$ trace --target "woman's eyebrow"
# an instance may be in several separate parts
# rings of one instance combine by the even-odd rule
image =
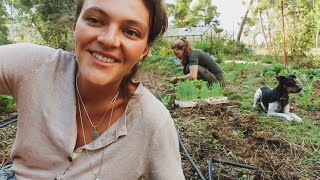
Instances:
[[[132,25],[136,26],[140,28],[144,31],[147,32],[148,30],[148,25],[142,22],[134,20],[127,20],[126,23]]]
[[[134,19],[130,19],[126,20],[127,25],[128,24],[135,25],[141,28],[145,31],[147,32],[148,30],[148,24],[142,22]],[[108,13],[106,12],[102,9],[98,7],[97,7],[93,6],[95,7],[90,7],[85,10],[84,13],[84,14],[92,12],[96,12],[103,16],[109,17]]]
[[[104,16],[108,16],[106,12],[100,8],[98,7],[91,7],[87,8],[84,12],[84,15],[86,13],[93,12],[97,12],[102,15]]]

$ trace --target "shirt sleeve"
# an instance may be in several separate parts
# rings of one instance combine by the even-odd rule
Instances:
[[[31,44],[12,44],[8,45],[0,46],[0,94],[15,95],[19,86],[27,79],[32,78],[39,69],[45,64],[46,60],[51,59],[50,55],[51,56],[54,49],[43,46]]]
[[[166,180],[170,179],[181,180],[185,179],[182,168],[181,163],[181,159],[179,149],[179,145],[178,141],[177,132],[175,128],[173,120],[169,114],[166,118],[168,119],[164,125],[156,130],[155,135],[153,139],[153,143],[149,165],[149,168],[152,168],[148,179],[159,180]]]
[[[189,61],[188,66],[197,65],[199,65],[199,54],[194,52],[195,51],[191,52],[190,56],[189,57]]]

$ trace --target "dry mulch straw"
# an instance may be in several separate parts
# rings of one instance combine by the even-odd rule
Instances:
[[[4,166],[12,163],[12,161],[10,157],[11,153],[11,150],[15,139],[16,129],[16,123],[14,123],[2,128],[0,128],[0,167],[2,167]],[[0,116],[0,121],[6,118],[11,116],[11,114],[5,114]]]
[[[200,167],[203,174],[208,175],[208,160],[212,157],[219,159],[237,162],[243,164],[252,165],[258,168],[256,171],[248,170],[234,167],[222,166],[217,165],[213,167],[213,174],[217,179],[219,175],[221,179],[236,179],[240,178],[253,179],[303,179],[306,177],[313,177],[306,170],[307,167],[302,167],[297,163],[305,151],[304,147],[288,142],[285,139],[263,129],[256,122],[256,113],[248,113],[240,112],[235,108],[237,103],[231,104],[227,103],[223,105],[215,106],[203,104],[194,108],[175,108],[171,109],[171,113],[179,129],[182,140],[191,155]],[[183,160],[183,166],[185,173],[187,179],[198,179],[187,159],[182,154]]]

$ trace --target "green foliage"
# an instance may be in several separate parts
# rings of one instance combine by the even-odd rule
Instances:
[[[278,76],[280,73],[281,72],[285,70],[285,69],[284,65],[280,64],[272,64],[271,66],[267,66],[262,72],[262,75],[265,76]]]
[[[252,57],[252,61],[256,61],[268,64],[272,64],[274,62],[274,58],[268,55],[256,55]]]
[[[170,94],[168,95],[167,95],[161,99],[161,101],[164,105],[164,106],[168,108],[169,106],[169,105],[171,98],[172,95]]]
[[[12,17],[20,24],[23,26],[19,27],[26,31],[25,27],[37,29],[42,38],[41,42],[36,43],[43,43],[52,47],[65,49],[72,40],[71,22],[69,17],[75,14],[74,0],[37,0],[33,1],[27,0],[20,0],[16,1],[12,1],[10,2],[13,6],[17,12],[16,17]],[[26,39],[24,36],[20,38]]]
[[[190,80],[186,80],[184,81],[179,81],[176,86],[177,99],[181,101],[186,101],[195,99],[198,96],[196,95],[197,89],[194,81]]]
[[[174,57],[170,57],[164,56],[153,55],[153,56],[146,57],[148,58],[143,62],[144,69],[145,67],[146,69],[149,65],[150,67],[150,63],[156,63],[158,64],[157,69],[160,71],[169,71],[177,74],[178,73],[183,73],[181,72],[180,72],[182,68],[181,63],[177,61]]]
[[[313,98],[315,93],[313,89],[314,88],[314,84],[320,81],[320,74],[315,73],[317,72],[320,73],[320,70],[316,70],[310,69],[312,70],[306,70],[303,72],[298,72],[294,73],[297,74],[299,79],[300,80],[302,84],[300,85],[303,87],[301,92],[300,93],[299,97],[296,98],[299,100],[299,106],[309,111],[309,110],[313,110],[319,107],[319,104],[316,104],[319,102],[315,101],[319,98]]]
[[[194,27],[199,25],[199,23],[206,25],[210,25],[216,28],[219,24],[218,18],[219,14],[217,11],[217,7],[213,4],[212,4],[210,0],[200,0],[195,3],[193,7],[191,7],[191,4],[192,0],[178,0],[176,1],[176,5],[174,8],[172,4],[167,5],[167,10],[168,8],[170,14],[174,14],[174,23],[175,27],[183,27],[190,26]]]
[[[4,95],[0,95],[0,111],[3,112],[11,112],[15,111],[16,107],[16,105],[12,96]]]
[[[4,4],[4,0],[0,0],[0,45],[2,45],[9,44],[10,42],[8,38],[9,34],[9,30],[7,26],[5,25],[8,23],[7,14]]]
[[[314,33],[312,32],[314,27],[313,21],[314,21],[309,9],[306,3],[302,4],[300,4],[296,6],[300,10],[296,12],[291,12],[294,14],[288,19],[287,28],[288,29],[286,33],[288,46],[288,58],[289,62],[295,62],[291,64],[300,64],[301,61],[307,59],[307,55],[306,52],[310,51],[313,39],[313,35]],[[293,23],[295,22],[300,22],[298,23]]]
[[[213,42],[194,42],[193,47],[197,49],[201,49],[210,54],[214,56],[218,59],[218,63],[222,62],[222,60],[227,59],[231,59],[233,54],[238,58],[244,60],[248,60],[252,59],[252,55],[253,51],[247,46],[243,43],[239,42],[235,42],[234,47],[233,49],[233,44],[232,40],[219,37],[214,37]]]
[[[193,48],[197,49],[201,49],[206,52],[211,54],[212,52],[212,44],[209,42],[198,42],[200,41],[193,43]]]
[[[174,23],[176,27],[185,27],[188,23],[189,20],[190,22],[191,17],[189,13],[191,11],[190,6],[190,2],[191,4],[192,0],[177,0],[176,3],[176,7],[174,17]]]
[[[150,53],[150,54],[154,55],[163,56],[169,56],[173,55],[173,52],[171,48],[171,42],[170,42],[165,39],[160,39],[154,43],[151,48]]]
[[[191,19],[188,25],[189,26],[196,26],[201,22],[205,25],[210,25],[214,27],[215,29],[219,24],[219,22],[217,18],[219,15],[218,11],[217,13],[217,7],[210,1],[212,0],[198,0],[196,4],[193,6],[192,10],[192,14]]]

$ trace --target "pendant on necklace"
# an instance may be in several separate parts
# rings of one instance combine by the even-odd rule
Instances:
[[[99,179],[98,175],[95,179],[95,180],[99,180]]]
[[[94,128],[91,132],[91,137],[93,140],[97,139],[100,135],[99,131],[96,131],[98,130]]]

